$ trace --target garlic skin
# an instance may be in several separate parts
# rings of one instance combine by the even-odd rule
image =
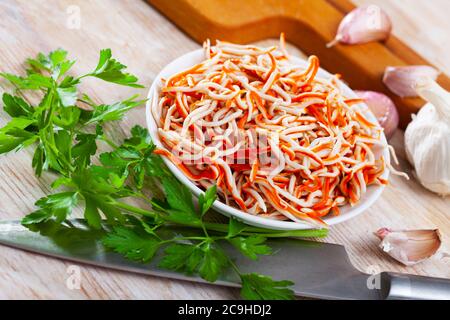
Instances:
[[[394,93],[399,96],[403,98],[408,97],[417,97],[418,95],[415,88],[418,83],[425,82],[429,79],[436,80],[439,75],[439,71],[432,67],[424,65],[418,65],[416,66],[391,67],[387,67],[384,74],[383,79],[384,84]]]
[[[338,43],[353,45],[354,44],[362,44],[374,41],[384,40],[388,38],[392,30],[392,24],[388,15],[377,5],[366,5],[356,8],[347,14],[340,24],[335,39],[328,44],[327,45],[328,48],[332,47]]]
[[[384,129],[385,136],[389,140],[393,135],[397,129],[399,122],[399,115],[396,107],[393,101],[389,97],[382,93],[373,91],[354,91],[358,97],[362,98],[369,108],[374,114],[380,124]]]
[[[431,191],[444,196],[450,194],[450,93],[446,91],[433,81],[427,81],[416,88],[421,97],[430,102],[421,109],[408,126],[405,132],[405,147],[407,158],[414,167],[417,178],[424,187]]]
[[[382,228],[375,233],[381,240],[380,247],[385,252],[389,254],[390,256],[406,266],[410,266],[421,262],[435,255],[440,248],[442,243],[439,231],[437,230],[406,230],[394,231],[387,228]]]

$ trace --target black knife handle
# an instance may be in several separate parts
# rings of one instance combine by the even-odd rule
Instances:
[[[392,300],[396,299],[397,300],[450,300],[450,279],[426,277],[422,276],[386,272],[382,272],[381,275],[381,279],[383,291],[383,296],[387,299]]]

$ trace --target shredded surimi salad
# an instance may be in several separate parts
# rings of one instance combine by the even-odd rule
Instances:
[[[362,100],[347,98],[343,95],[338,74],[331,79],[318,77],[319,61],[314,55],[309,58],[307,68],[294,65],[289,59],[282,34],[279,47],[263,48],[251,45],[240,45],[219,41],[212,47],[208,40],[204,45],[205,61],[166,79],[156,108],[152,108],[152,114],[158,125],[160,138],[166,148],[155,150],[159,154],[168,158],[191,180],[204,189],[216,184],[221,200],[250,214],[273,219],[307,222],[315,226],[326,226],[322,218],[328,215],[339,215],[339,207],[347,204],[354,205],[358,202],[368,186],[374,184],[384,185],[388,182],[381,177],[388,163],[384,158],[375,156],[374,147],[387,147],[381,140],[382,128],[365,118],[361,106]]]

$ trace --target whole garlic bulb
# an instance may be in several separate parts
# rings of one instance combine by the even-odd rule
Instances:
[[[450,93],[443,89],[434,81],[430,79],[429,80],[418,84],[416,88],[419,95],[429,102],[417,114],[407,128],[405,132],[405,143],[407,158],[414,167],[417,177],[423,186],[436,193],[443,195],[450,195]]]

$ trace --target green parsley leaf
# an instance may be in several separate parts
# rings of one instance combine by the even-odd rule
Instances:
[[[35,152],[32,161],[32,168],[34,168],[36,176],[40,177],[42,173],[42,171],[47,169],[48,167],[47,163],[45,161],[44,149],[43,149],[42,145],[38,145],[35,150]]]
[[[88,124],[98,122],[112,121],[121,120],[126,112],[135,107],[142,105],[147,100],[134,100],[138,96],[134,96],[126,100],[110,105],[104,105],[94,106],[94,110],[92,114],[92,118],[85,124]]]
[[[152,142],[151,139],[150,135],[147,129],[142,127],[138,125],[136,125],[130,130],[131,135],[132,136],[124,141],[124,145],[129,146],[133,146],[137,149],[141,150],[144,149],[151,149],[148,151],[153,152],[153,151],[155,147]]]
[[[244,231],[247,226],[245,224],[234,218],[230,218],[229,221],[228,229],[228,233],[227,237],[229,238],[237,236],[239,234]]]
[[[58,87],[56,90],[58,94],[59,99],[62,105],[62,106],[67,107],[73,106],[76,104],[78,95],[77,88],[74,86],[70,86],[68,87]]]
[[[28,224],[37,223],[49,220],[50,218],[55,217],[57,222],[63,222],[72,211],[77,204],[79,195],[75,192],[62,192],[45,197],[38,200],[36,204],[40,209],[25,217],[22,222],[24,224]]]
[[[123,227],[115,227],[112,233],[110,233],[104,237],[102,241],[105,246],[117,252],[122,254],[129,259],[144,262],[150,261],[159,248],[160,242],[156,238],[146,235],[140,235],[130,229]]]
[[[145,157],[137,151],[132,149],[119,148],[115,151],[110,153],[104,153],[100,155],[100,160],[103,166],[102,168],[97,167],[96,169],[98,173],[102,174],[102,172],[115,180],[121,186],[131,174],[134,178],[137,189],[141,189],[143,185],[143,178],[142,162],[146,161]]]
[[[28,117],[32,115],[33,111],[32,107],[24,100],[21,97],[13,96],[7,93],[4,93],[2,98],[4,106],[4,110],[12,117]]]
[[[101,226],[102,218],[99,211],[98,205],[95,199],[95,198],[90,195],[85,193],[86,194],[83,194],[85,201],[85,207],[84,216],[89,226],[93,227],[95,229],[101,229]]]
[[[51,212],[47,210],[38,210],[26,216],[21,220],[21,224],[24,225],[28,225],[37,224],[49,220],[52,216]]]
[[[198,253],[196,253],[196,258],[194,258],[197,262],[192,261],[191,264],[195,265],[193,266],[187,267],[187,263],[195,251],[200,250],[195,245],[187,244],[180,244],[176,243],[169,246],[164,250],[165,254],[159,263],[159,267],[175,271],[179,271],[189,273],[193,273],[197,266],[200,261],[201,260],[197,260]]]
[[[61,77],[68,72],[75,63],[75,61],[70,61],[66,60],[59,63],[57,64],[55,68],[53,68],[52,77],[54,80],[58,80]]]
[[[26,77],[22,77],[6,73],[0,73],[0,76],[4,78],[14,85],[19,89],[25,89],[34,90],[46,88],[52,88],[54,84],[52,79],[40,74],[32,74]]]
[[[290,281],[274,281],[271,277],[253,273],[241,275],[242,287],[241,291],[241,295],[244,299],[251,300],[290,300],[294,299],[294,292],[290,289],[288,287],[293,285],[294,283]]]
[[[118,188],[102,177],[97,175],[92,166],[87,169],[82,168],[74,172],[70,178],[62,176],[53,182],[52,187],[57,188],[64,186],[71,190],[64,193],[54,195],[39,200],[36,204],[41,207],[40,209],[45,210],[49,212],[49,218],[57,215],[52,205],[56,200],[60,200],[58,205],[66,203],[63,201],[68,199],[70,195],[76,195],[76,199],[74,199],[74,205],[84,199],[84,215],[89,225],[95,229],[101,229],[101,218],[103,213],[110,225],[117,225],[125,222],[125,217],[116,205],[118,199],[131,195],[126,187]],[[67,210],[64,213],[66,216],[72,212],[72,206],[67,206]],[[56,221],[62,221],[60,218]]]
[[[79,84],[80,83],[80,79],[73,76],[65,76],[63,80],[59,83],[59,87],[64,88],[73,87]],[[82,94],[84,98],[86,95],[86,94]]]
[[[202,278],[210,282],[215,282],[223,271],[228,265],[228,259],[225,253],[218,247],[209,241],[208,241],[200,247],[192,244],[173,244],[167,247],[164,252],[165,254],[158,265],[163,268],[175,271],[180,271],[189,274],[196,273],[198,272]]]
[[[69,154],[72,148],[72,137],[71,137],[69,132],[65,130],[61,130],[55,133],[54,137],[55,141],[54,142],[56,147],[58,151],[58,155],[62,158],[59,160],[70,162],[70,154]]]
[[[120,186],[131,176],[137,189],[142,189],[144,185],[144,179],[149,170],[148,169],[156,157],[152,153],[155,147],[151,142],[147,130],[137,126],[131,130],[132,134],[131,138],[125,140],[123,144],[117,148],[112,152],[100,154],[100,160],[103,167],[95,167],[96,172],[104,177],[110,177],[117,186]]]
[[[79,123],[82,112],[81,108],[75,107],[64,107],[66,108],[61,108],[57,114],[53,116],[53,122],[55,125],[65,129],[68,130],[72,129]]]
[[[101,79],[105,81],[127,86],[138,88],[143,88],[143,86],[136,83],[139,80],[135,76],[122,71],[127,67],[122,64],[116,60],[112,58],[111,49],[105,49],[101,50],[98,64],[96,68],[90,75]]]
[[[97,146],[96,142],[98,135],[94,134],[81,133],[76,136],[77,143],[72,149],[72,156],[75,160],[76,168],[80,169],[84,168],[91,164],[91,157],[95,155],[97,150]]]
[[[34,121],[29,119],[19,118],[13,118],[4,128],[0,129],[0,154],[12,151],[13,150],[17,151],[30,145],[36,142],[38,138],[35,133],[25,130],[28,126],[34,123]]]
[[[62,130],[55,133],[53,132],[45,134],[41,134],[40,139],[41,139],[41,143],[40,147],[42,148],[45,166],[53,169],[58,172],[63,173],[67,173],[72,170],[70,155],[72,140],[69,131]]]
[[[214,185],[206,190],[206,192],[202,193],[198,198],[200,211],[202,215],[206,214],[211,207],[214,202],[217,198],[217,187]]]
[[[42,53],[38,53],[37,57],[35,59],[31,58],[26,59],[27,64],[32,68],[28,70],[28,74],[35,73],[41,73],[45,71],[49,72],[51,70],[52,66],[51,62],[49,61],[49,57]]]
[[[97,172],[94,168],[96,167],[90,167],[86,169],[79,169],[73,173],[70,181],[70,185],[75,186],[80,193],[84,195],[87,194],[93,195],[102,211],[104,211],[101,207],[107,207],[108,204],[114,203],[114,199],[123,197],[125,194],[125,188],[119,188],[111,184],[109,180],[101,175],[97,175]],[[110,210],[116,212],[118,208],[115,208]],[[108,215],[108,212],[103,212],[107,215]]]
[[[125,222],[125,218],[121,211],[114,205],[115,201],[113,201],[113,196],[100,195],[96,195],[91,192],[89,193],[83,193],[84,198],[89,197],[93,200],[90,206],[96,206],[97,210],[101,211],[106,218],[109,224],[113,225],[117,225]],[[89,214],[92,212],[86,212],[85,210],[85,214]],[[95,228],[97,225],[90,225]],[[88,220],[92,222],[92,219]],[[92,207],[89,209],[92,210]]]
[[[16,117],[11,119],[11,121],[7,123],[4,127],[0,129],[0,135],[14,135],[11,133],[17,130],[22,130],[26,129],[30,126],[35,124],[37,122],[33,119],[22,117]]]
[[[167,199],[167,201],[171,208],[177,211],[187,213],[192,216],[197,217],[192,199],[192,194],[188,188],[184,185],[179,182],[175,177],[167,177],[161,181],[165,191]]]
[[[197,214],[191,212],[185,211],[181,211],[172,209],[168,208],[170,209],[165,209],[164,212],[168,214],[168,218],[172,221],[179,224],[184,225],[190,225],[194,223],[198,223],[201,221]],[[152,203],[154,204],[156,202],[152,201]],[[153,205],[153,207],[154,208],[156,207]]]
[[[202,278],[210,282],[215,282],[223,271],[227,267],[229,262],[227,257],[223,250],[219,248],[214,246],[214,244],[208,242],[201,247],[204,254],[203,259],[199,267],[199,273]]]
[[[57,80],[62,76],[68,72],[75,62],[67,59],[68,52],[62,49],[58,49],[51,52],[47,55],[39,53],[35,59],[27,59],[27,62],[30,67],[31,68],[27,70],[29,74],[43,73],[45,72],[51,75],[52,79]]]
[[[248,237],[235,237],[227,240],[238,249],[246,256],[253,260],[257,260],[258,255],[268,255],[272,253],[272,251],[270,247],[264,244],[267,238],[257,235],[252,235]]]

